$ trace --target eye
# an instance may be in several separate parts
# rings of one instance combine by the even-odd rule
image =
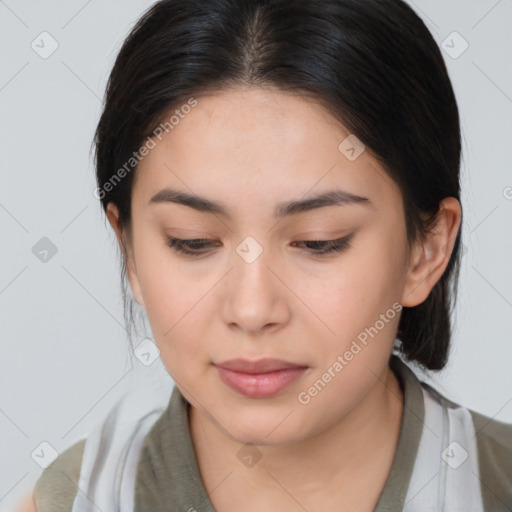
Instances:
[[[298,242],[294,242],[294,244],[303,244],[309,247],[306,251],[315,255],[320,256],[335,253],[340,253],[349,248],[350,246],[350,241],[353,235],[353,234],[346,237],[334,240],[315,240]]]
[[[184,240],[176,238],[170,237],[166,237],[167,243],[171,248],[177,252],[190,256],[199,256],[210,251],[200,250],[207,247],[216,245],[207,239],[198,239]]]
[[[197,239],[185,240],[172,237],[166,237],[167,244],[175,251],[193,257],[197,257],[206,254],[210,252],[209,248],[220,245],[208,239]],[[315,240],[296,242],[292,244],[302,244],[309,247],[303,250],[308,253],[318,256],[334,253],[340,253],[350,247],[350,241],[353,236],[353,234],[343,238],[334,240]]]

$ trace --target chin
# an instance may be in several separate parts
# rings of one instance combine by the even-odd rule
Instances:
[[[231,432],[233,441],[245,445],[267,446],[291,444],[294,440],[287,436],[269,436],[268,433],[272,430],[260,431],[253,430],[242,432],[238,430],[235,433]]]
[[[262,446],[269,445],[284,445],[299,441],[302,436],[294,424],[286,418],[286,414],[275,415],[261,411],[259,413],[233,415],[225,419],[225,423],[233,440],[244,445],[249,444]]]

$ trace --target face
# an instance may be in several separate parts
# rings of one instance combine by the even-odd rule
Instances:
[[[128,275],[135,297],[146,312],[163,363],[188,401],[237,441],[245,443],[287,443],[306,438],[328,428],[359,403],[387,367],[402,307],[410,290],[408,277],[410,253],[407,246],[403,205],[400,192],[367,148],[357,157],[358,149],[350,152],[349,132],[314,102],[273,89],[246,88],[197,98],[197,105],[174,126],[139,163],[132,191],[132,224]],[[273,368],[255,369],[261,375],[247,375],[219,368],[226,361],[236,359],[255,361],[269,358],[295,365],[291,370],[277,370],[264,377],[261,373]],[[184,205],[178,193],[208,200]],[[332,193],[322,202],[303,202],[324,193]],[[357,201],[340,201],[350,194],[364,198]],[[197,241],[183,245],[171,239]]]

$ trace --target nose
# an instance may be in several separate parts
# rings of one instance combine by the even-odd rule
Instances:
[[[289,319],[290,313],[286,298],[289,292],[279,275],[280,271],[277,262],[271,261],[270,252],[264,250],[256,257],[245,257],[243,244],[233,259],[233,268],[227,277],[229,283],[222,310],[224,321],[233,329],[237,329],[247,333],[254,334],[276,330],[282,327]]]

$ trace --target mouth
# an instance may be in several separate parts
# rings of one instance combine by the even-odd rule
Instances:
[[[244,396],[252,398],[266,398],[276,395],[290,385],[305,372],[308,366],[296,364],[281,360],[275,359],[265,359],[254,361],[239,359],[214,364],[222,381],[234,391]]]

